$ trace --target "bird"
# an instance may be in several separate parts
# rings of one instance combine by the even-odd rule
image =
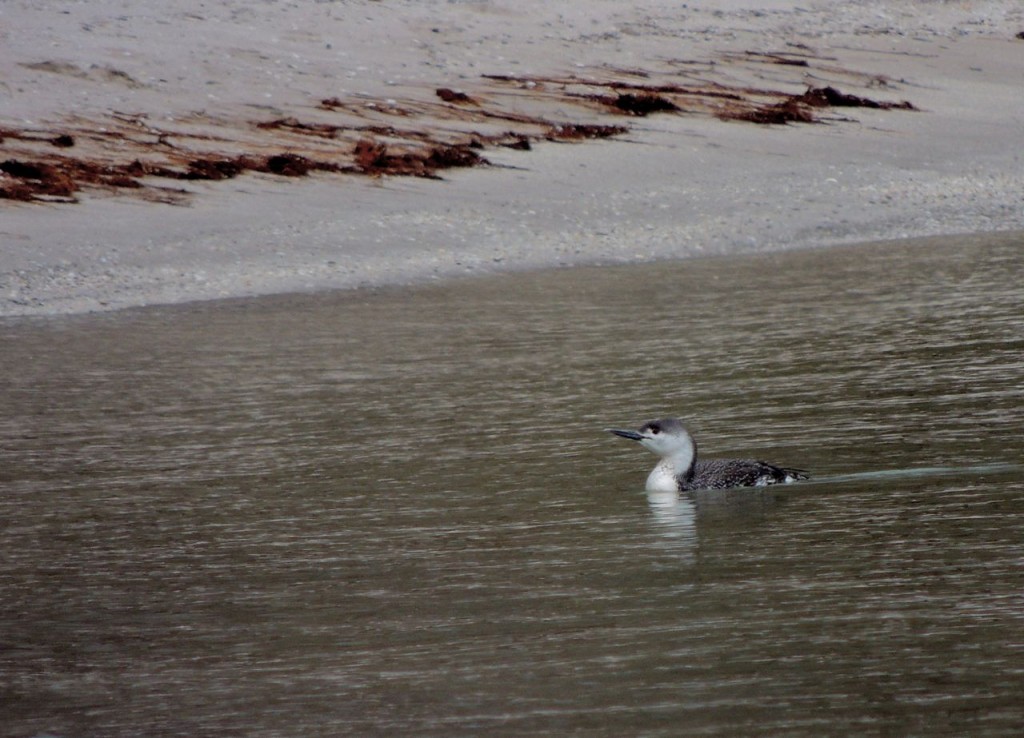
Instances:
[[[759,460],[733,459],[698,460],[696,443],[679,418],[663,418],[646,422],[637,430],[610,428],[604,430],[624,438],[637,441],[661,458],[646,480],[645,488],[649,493],[759,486],[809,479],[808,473],[799,469],[782,467]]]

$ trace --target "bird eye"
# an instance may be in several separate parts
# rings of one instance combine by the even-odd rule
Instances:
[[[660,432],[660,428],[657,426],[651,426],[651,430],[652,434],[657,434]]]

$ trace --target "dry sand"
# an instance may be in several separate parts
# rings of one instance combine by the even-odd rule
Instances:
[[[1024,229],[1024,39],[1024,6],[1017,0],[758,1],[583,0],[558,3],[523,0],[397,0],[129,3],[122,0],[8,0],[0,5],[0,129],[32,134],[74,129],[81,152],[92,129],[94,146],[115,157],[126,126],[164,147],[186,128],[208,147],[301,147],[295,130],[273,143],[257,139],[253,121],[328,119],[319,101],[334,97],[351,117],[392,117],[396,127],[411,125],[409,111],[419,111],[421,125],[450,136],[500,132],[514,116],[630,127],[617,139],[534,144],[529,152],[494,145],[481,152],[494,166],[443,171],[443,180],[322,173],[300,178],[251,173],[223,181],[174,183],[190,195],[162,204],[126,191],[82,190],[74,203],[0,201],[0,315],[59,314],[233,296],[408,283],[502,270],[675,258],[948,233]],[[762,125],[720,119],[708,97],[675,113],[628,117],[566,96],[570,77],[653,85],[703,85],[707,89],[800,92],[823,85],[884,102],[911,101],[917,111],[829,107],[815,124]],[[445,120],[434,90],[442,87],[462,91],[507,116],[495,122]],[[0,162],[24,155],[24,140],[0,142]],[[351,159],[352,142],[320,139],[316,151],[332,146]]]

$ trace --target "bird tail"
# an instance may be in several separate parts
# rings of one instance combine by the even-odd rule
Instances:
[[[780,468],[785,477],[785,482],[790,482],[809,479],[810,477],[809,473],[804,470],[792,468]]]

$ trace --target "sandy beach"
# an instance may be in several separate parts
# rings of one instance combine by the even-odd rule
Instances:
[[[506,270],[684,258],[942,234],[1024,229],[1024,6],[1016,0],[678,2],[419,0],[207,4],[193,0],[137,9],[113,0],[74,4],[12,0],[0,6],[0,190],[0,316],[54,315],[228,297],[422,282]],[[51,168],[72,164],[95,181],[61,180],[47,195],[26,194]],[[819,105],[804,96],[808,89],[839,91],[843,101]],[[783,109],[808,116],[808,121],[755,119]],[[638,99],[671,103],[664,111],[628,109]]]

